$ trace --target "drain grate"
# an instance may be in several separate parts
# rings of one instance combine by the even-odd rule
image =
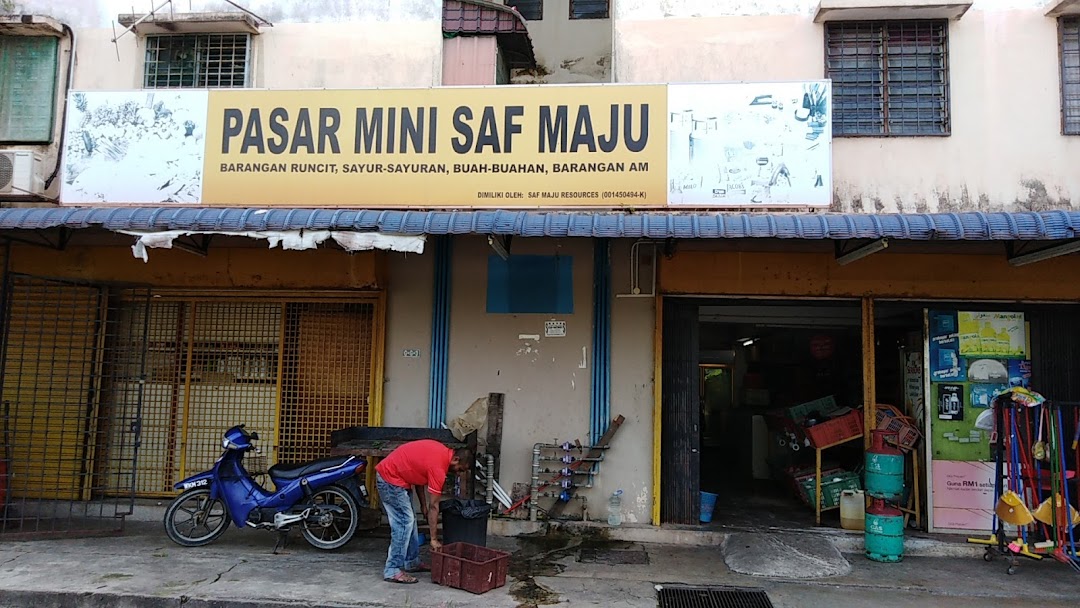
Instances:
[[[702,586],[658,585],[658,608],[774,608],[765,591],[757,589],[717,586]]]
[[[622,550],[594,549],[581,549],[578,560],[581,563],[592,563],[608,565],[648,565],[649,561],[647,553],[643,550]]]

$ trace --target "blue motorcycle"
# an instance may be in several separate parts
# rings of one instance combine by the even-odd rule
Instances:
[[[360,509],[367,506],[365,486],[356,480],[365,473],[366,460],[355,456],[331,457],[300,464],[278,464],[269,468],[268,473],[275,487],[273,491],[262,488],[243,466],[244,454],[254,450],[258,435],[238,425],[225,432],[222,442],[224,453],[216,460],[212,469],[184,479],[173,487],[183,491],[168,507],[164,520],[166,531],[171,540],[185,547],[204,546],[224,534],[230,520],[239,528],[247,527],[277,531],[280,537],[274,551],[284,545],[289,529],[298,524],[305,539],[317,549],[332,550],[344,545],[354,536],[360,521]]]

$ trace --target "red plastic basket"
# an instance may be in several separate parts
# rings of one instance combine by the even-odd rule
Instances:
[[[465,543],[455,543],[444,546],[440,552],[432,552],[432,582],[436,584],[465,590],[475,594],[482,594],[505,585],[509,563],[509,553]]]
[[[901,450],[909,451],[915,447],[921,436],[913,418],[903,415],[901,411],[893,406],[878,403],[876,413],[877,429],[886,430],[897,433],[897,445]]]
[[[864,428],[862,410],[853,410],[847,414],[813,426],[804,428],[805,433],[814,448],[829,446],[863,434]]]

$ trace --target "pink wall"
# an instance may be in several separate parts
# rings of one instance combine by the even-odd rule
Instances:
[[[496,85],[497,61],[498,52],[496,36],[459,36],[444,40],[443,59],[443,85],[451,86],[458,85]]]

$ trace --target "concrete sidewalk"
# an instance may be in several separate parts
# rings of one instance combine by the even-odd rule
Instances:
[[[490,546],[514,552],[507,586],[480,596],[432,584],[426,575],[415,586],[384,583],[380,575],[388,541],[386,529],[360,536],[339,552],[325,553],[311,548],[295,533],[285,555],[270,554],[276,537],[268,532],[230,529],[217,543],[198,549],[184,549],[169,542],[159,524],[132,522],[123,536],[116,537],[0,543],[0,606],[71,607],[243,607],[266,606],[363,607],[473,606],[494,608],[544,605],[656,607],[656,584],[730,585],[765,589],[776,607],[905,606],[1074,606],[1080,575],[1060,563],[1023,561],[1019,574],[1006,576],[1004,561],[987,564],[977,557],[956,558],[908,557],[897,565],[876,564],[857,554],[839,552],[827,535],[748,532],[726,535],[721,546],[664,545],[605,539],[600,535],[517,538],[491,537]],[[763,569],[765,576],[738,573]]]

